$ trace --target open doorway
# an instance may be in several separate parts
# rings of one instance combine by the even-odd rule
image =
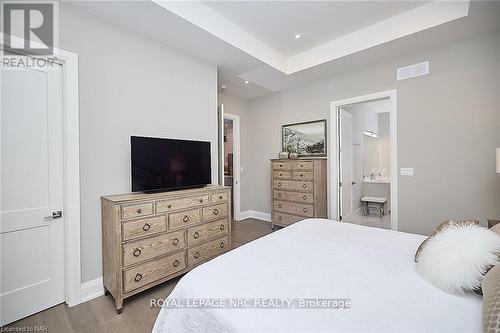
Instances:
[[[332,104],[331,115],[335,122],[332,131],[333,148],[335,158],[332,159],[331,168],[332,181],[331,186],[332,191],[331,216],[339,221],[374,227],[397,230],[397,159],[396,112],[395,91],[390,91],[334,102]]]
[[[219,106],[219,122],[220,132],[219,171],[219,181],[221,185],[227,186],[231,187],[232,198],[231,203],[231,218],[235,220],[240,220],[240,145],[240,116],[224,113],[224,105]]]

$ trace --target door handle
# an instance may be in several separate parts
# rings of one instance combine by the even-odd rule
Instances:
[[[356,185],[357,183],[353,181],[352,180],[352,185]]]
[[[62,217],[63,213],[62,211],[56,211],[52,212],[52,215],[44,217],[45,220],[52,219],[57,219]]]

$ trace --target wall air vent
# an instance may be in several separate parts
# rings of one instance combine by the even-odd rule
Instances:
[[[414,64],[409,66],[403,67],[397,69],[397,81],[415,77],[429,74],[429,61],[425,61],[425,62]]]

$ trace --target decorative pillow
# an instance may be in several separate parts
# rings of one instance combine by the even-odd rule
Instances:
[[[490,230],[496,233],[500,236],[500,223],[498,224],[497,224],[491,228],[488,230]]]
[[[490,270],[485,276],[482,285],[483,295],[483,317],[484,333],[500,333],[500,265],[497,265]]]
[[[418,258],[420,253],[425,245],[429,242],[431,238],[438,234],[440,232],[446,229],[451,226],[461,227],[471,225],[480,225],[479,221],[472,220],[468,220],[460,221],[449,220],[438,225],[435,229],[432,235],[430,236],[421,243],[416,252],[414,261],[418,263]]]
[[[483,317],[484,333],[500,333],[500,265],[497,265],[490,270],[484,277],[482,284],[483,296]],[[498,224],[489,229],[500,236],[500,224]]]
[[[500,237],[493,232],[474,223],[458,223],[454,222],[443,228],[430,238],[421,249],[417,257],[416,271],[428,282],[449,293],[462,294],[467,291],[480,291],[483,276],[491,267],[499,263],[498,254],[500,250]]]

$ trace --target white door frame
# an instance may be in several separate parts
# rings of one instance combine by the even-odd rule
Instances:
[[[338,110],[340,107],[362,102],[366,102],[379,99],[389,98],[391,104],[390,119],[390,155],[391,183],[390,187],[391,191],[390,195],[391,201],[391,230],[398,230],[398,201],[397,182],[398,178],[397,155],[397,90],[394,89],[336,101],[330,102],[330,142],[329,144],[331,148],[328,157],[330,162],[329,175],[330,199],[328,203],[329,217],[338,221],[339,217],[339,200],[338,196],[339,192],[340,167],[340,153],[338,147],[338,133],[339,129],[338,116]]]
[[[65,299],[69,307],[74,306],[81,303],[81,264],[80,231],[80,201],[79,156],[79,105],[78,70],[78,54],[61,49],[54,48],[54,57],[57,63],[62,66],[63,98],[63,113],[64,121],[63,125],[64,143],[63,149],[64,153],[63,159],[64,165],[64,210],[63,210],[65,226]],[[5,41],[4,34],[0,34],[0,53],[4,49]],[[10,36],[11,40],[17,43],[24,43],[24,40],[15,36]]]
[[[240,116],[238,115],[224,113],[224,119],[229,119],[233,121],[233,189],[233,212],[234,220],[238,221],[241,220],[240,213],[241,215],[240,202],[240,175],[241,171],[240,162]]]

